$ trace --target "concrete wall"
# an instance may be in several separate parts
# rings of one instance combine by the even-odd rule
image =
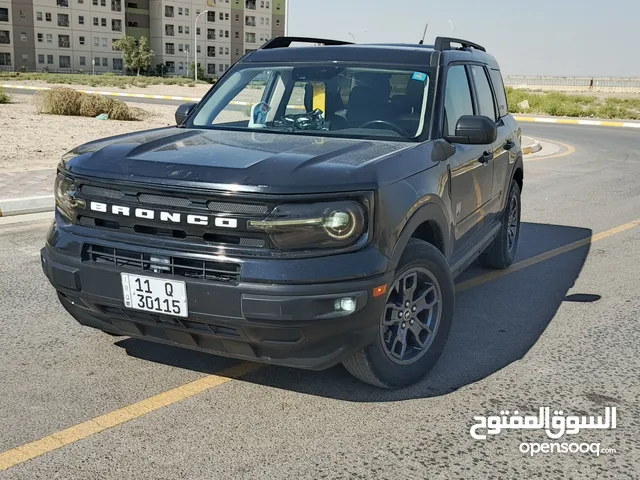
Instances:
[[[506,76],[504,79],[505,86],[521,89],[553,91],[579,92],[626,93],[632,93],[640,94],[640,78],[622,78],[600,77],[565,77],[533,76]]]

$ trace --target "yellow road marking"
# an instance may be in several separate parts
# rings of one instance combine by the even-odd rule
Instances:
[[[561,153],[545,156],[543,155],[539,156],[535,156],[531,158],[524,158],[524,161],[530,162],[531,161],[542,160],[556,158],[564,157],[575,153],[576,148],[568,144],[560,142],[553,140],[544,139],[536,137],[539,140],[546,142],[552,143],[563,146],[567,150]]]
[[[597,234],[548,251],[538,255],[513,264],[508,269],[494,271],[474,278],[456,285],[456,292],[461,292],[488,282],[502,277],[557,256],[596,242],[638,226],[640,226],[640,219],[632,221]]]
[[[164,407],[171,405],[238,378],[264,367],[263,364],[245,362],[222,371],[217,375],[210,375],[106,414],[94,418],[24,445],[13,448],[0,454],[0,472],[106,430],[138,418]],[[456,291],[461,292],[518,271],[562,254],[609,237],[640,225],[640,218],[619,226],[516,263],[507,269],[488,273],[456,285]]]
[[[140,417],[159,409],[181,401],[262,368],[265,365],[254,363],[245,362],[224,370],[216,375],[210,375],[143,400],[68,428],[40,439],[4,452],[0,454],[0,471],[2,471],[96,434]]]

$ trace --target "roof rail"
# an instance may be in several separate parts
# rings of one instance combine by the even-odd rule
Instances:
[[[446,50],[452,50],[456,49],[451,46],[452,43],[457,43],[461,45],[463,49],[472,48],[480,50],[486,52],[486,49],[478,44],[465,40],[456,38],[448,37],[437,37],[435,41],[435,50],[443,51]]]
[[[327,45],[331,46],[344,45],[350,45],[354,43],[336,40],[302,37],[294,37],[280,36],[272,39],[259,48],[264,49],[284,48],[288,47],[295,42]]]

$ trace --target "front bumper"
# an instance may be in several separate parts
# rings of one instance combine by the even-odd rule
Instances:
[[[83,235],[81,230],[73,232],[53,224],[46,245],[41,252],[43,271],[57,291],[62,305],[79,323],[109,332],[213,353],[219,355],[286,366],[319,370],[333,366],[351,353],[373,342],[378,334],[379,319],[384,309],[387,296],[372,297],[373,288],[392,282],[393,272],[368,275],[363,278],[353,278],[353,266],[360,262],[364,270],[386,266],[386,257],[372,259],[378,252],[357,252],[321,259],[274,260],[256,259],[241,260],[243,274],[237,284],[226,284],[208,280],[192,279],[128,267],[105,265],[88,261],[82,255],[85,243],[98,243],[112,247],[135,249],[153,254],[184,256],[188,253],[130,245]],[[189,318],[182,318],[130,309],[124,306],[120,275],[122,271],[183,281],[187,287]],[[352,314],[331,318],[335,300],[343,297],[355,297],[357,308]],[[263,278],[246,281],[243,272],[251,272],[253,278],[259,271]],[[282,283],[290,278],[305,279],[308,283]],[[341,277],[352,279],[340,282]]]

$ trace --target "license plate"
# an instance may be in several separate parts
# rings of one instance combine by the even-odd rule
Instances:
[[[188,317],[186,287],[185,282],[169,280],[124,273],[121,274],[124,302],[125,306],[133,309],[181,317]]]

